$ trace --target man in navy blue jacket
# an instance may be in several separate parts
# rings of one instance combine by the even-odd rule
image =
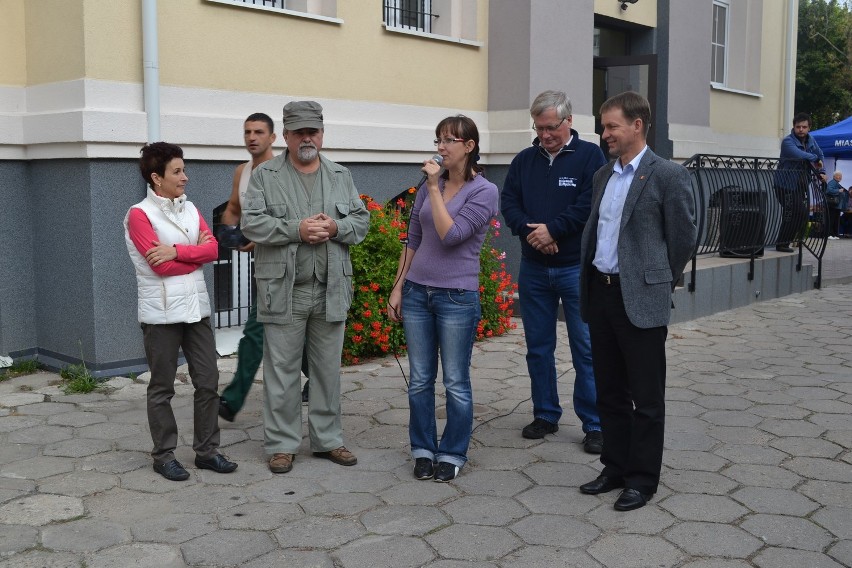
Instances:
[[[806,161],[811,162],[818,171],[824,183],[826,179],[823,164],[823,152],[813,137],[809,135],[811,120],[809,114],[800,112],[794,116],[792,132],[782,140],[781,145],[779,166],[775,177],[775,193],[781,207],[782,220],[778,235],[776,249],[781,252],[794,252],[790,244],[807,221],[808,215],[808,187],[809,179]]]
[[[580,140],[577,132],[572,129],[572,107],[566,93],[557,91],[546,91],[535,97],[530,109],[536,136],[531,147],[520,152],[511,163],[501,196],[501,212],[512,233],[520,237],[522,250],[519,278],[519,297],[527,347],[526,359],[531,382],[534,421],[521,430],[524,438],[537,439],[557,431],[562,412],[558,394],[555,361],[557,313],[560,299],[564,310],[575,376],[573,403],[585,434],[583,442],[585,452],[600,453],[602,449],[601,427],[598,415],[588,327],[579,314],[580,243],[584,227],[590,213],[593,174],[607,162],[598,145]]]

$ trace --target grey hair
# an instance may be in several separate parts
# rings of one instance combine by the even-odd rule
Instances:
[[[551,108],[554,108],[559,119],[564,119],[572,115],[572,107],[571,102],[567,94],[561,91],[548,90],[541,93],[535,98],[531,105],[530,110],[531,116],[536,117]]]
[[[842,178],[842,172],[838,170],[833,173],[833,177],[837,177],[839,174]]]

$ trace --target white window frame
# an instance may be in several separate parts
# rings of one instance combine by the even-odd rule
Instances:
[[[712,11],[713,22],[711,32],[711,85],[727,86],[728,61],[728,57],[730,41],[730,3],[724,0],[714,0]],[[724,22],[722,22],[724,35],[724,41],[718,42],[719,13],[724,10]],[[718,59],[720,50],[722,59],[721,63],[722,69],[722,75],[721,79],[716,75],[716,71],[718,64]]]
[[[286,7],[291,0],[269,0],[273,5],[264,4],[263,0],[207,0],[205,1],[232,6],[269,12],[287,16],[291,16],[338,24],[345,23],[342,19],[311,12],[291,9]]]
[[[477,39],[477,0],[427,0],[423,12],[435,15],[429,17],[429,25],[420,27],[406,26],[386,16],[387,6],[398,9],[404,7],[403,0],[381,0],[382,12],[382,24],[387,32],[476,47],[481,47],[485,44]]]

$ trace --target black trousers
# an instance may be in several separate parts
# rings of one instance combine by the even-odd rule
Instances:
[[[664,350],[668,327],[640,328],[631,323],[625,311],[620,285],[605,285],[595,278],[589,283],[589,325],[593,362],[597,391],[597,403],[603,435],[602,474],[608,477],[623,478],[626,486],[647,494],[655,493],[659,483],[664,442],[666,362]]]
[[[776,197],[781,207],[781,222],[776,242],[778,246],[787,246],[799,236],[801,230],[808,221],[807,185],[805,181],[797,180],[795,189],[791,189],[775,186]]]
[[[173,396],[179,349],[183,349],[194,389],[193,434],[193,448],[199,457],[208,458],[218,453],[220,434],[218,423],[219,396],[217,392],[218,382],[218,372],[214,337],[209,317],[195,323],[155,324],[142,324],[144,346],[151,376],[147,392],[147,408],[149,427],[154,447],[151,454],[155,462],[164,463],[175,459],[174,452],[178,439],[178,429],[171,403]]]

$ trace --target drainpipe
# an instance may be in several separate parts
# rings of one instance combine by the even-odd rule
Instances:
[[[144,105],[147,118],[147,139],[148,143],[160,141],[160,111],[159,88],[159,65],[157,15],[157,0],[142,0],[143,52],[143,66],[144,74],[143,79]]]
[[[797,33],[797,16],[798,0],[788,0],[787,28],[786,33],[786,54],[784,68],[784,96],[783,123],[781,131],[781,137],[785,135],[786,129],[791,127],[793,108],[795,104],[795,76]]]

